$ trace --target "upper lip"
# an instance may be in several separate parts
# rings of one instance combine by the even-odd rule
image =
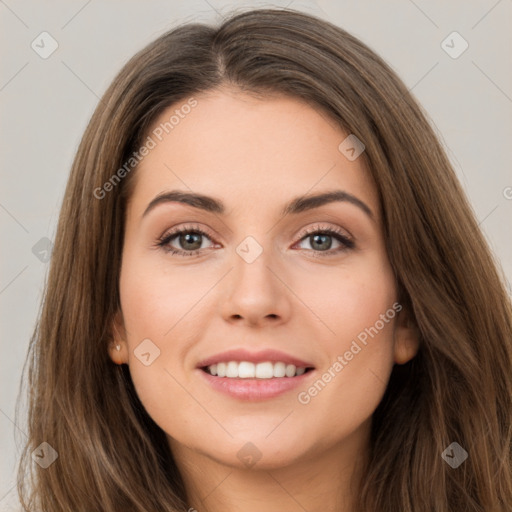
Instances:
[[[286,364],[292,364],[298,367],[311,368],[315,367],[312,364],[298,358],[277,350],[271,349],[267,349],[256,352],[251,352],[246,349],[234,349],[216,354],[203,360],[198,363],[197,368],[203,368],[220,362],[239,361],[237,362],[245,361],[254,363],[269,362],[282,362]]]

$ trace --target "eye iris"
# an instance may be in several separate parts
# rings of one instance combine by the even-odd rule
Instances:
[[[332,244],[332,237],[329,235],[316,234],[311,236],[310,235],[311,246],[314,248],[321,250],[329,250]],[[320,245],[315,247],[316,244],[320,244]]]
[[[187,233],[179,235],[179,241],[182,248],[186,250],[195,250],[200,249],[202,240],[201,239],[202,235],[200,233],[191,232]],[[192,244],[192,247],[186,245],[188,244]]]

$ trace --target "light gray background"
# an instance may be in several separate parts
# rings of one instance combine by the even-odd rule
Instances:
[[[22,366],[37,314],[48,266],[33,253],[32,248],[43,236],[53,240],[60,205],[72,160],[83,131],[100,97],[117,72],[132,54],[173,26],[190,21],[216,22],[227,12],[259,6],[286,6],[318,15],[346,29],[364,41],[390,63],[428,112],[469,197],[488,240],[510,282],[512,275],[512,166],[512,121],[512,92],[511,41],[512,0],[458,1],[393,0],[389,1],[336,1],[230,2],[218,0],[169,1],[57,0],[43,2],[0,0],[0,45],[2,58],[0,81],[0,135],[1,153],[0,226],[1,231],[0,300],[1,323],[0,390],[0,510],[15,510],[15,470],[18,452],[13,432],[23,441],[23,425],[15,426],[15,406]],[[30,46],[43,30],[49,32],[58,43],[58,48],[48,59],[42,59]],[[469,48],[455,60],[441,48],[442,40],[456,30],[469,44]]]

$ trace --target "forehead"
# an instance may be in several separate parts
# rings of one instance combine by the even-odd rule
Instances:
[[[227,89],[196,95],[166,109],[155,121],[149,132],[155,146],[137,167],[135,187],[131,203],[132,208],[141,211],[156,194],[172,189],[197,192],[223,198],[226,204],[235,208],[240,205],[257,207],[258,201],[284,203],[287,198],[330,189],[342,189],[357,196],[378,211],[376,190],[361,157],[351,162],[338,147],[347,136],[334,121],[321,110],[297,99],[286,96],[275,96],[260,98],[239,91]]]

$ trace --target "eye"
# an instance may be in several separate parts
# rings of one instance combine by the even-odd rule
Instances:
[[[323,228],[316,226],[304,234],[298,244],[308,243],[309,247],[298,247],[301,249],[311,250],[317,253],[328,253],[325,255],[330,255],[355,248],[355,243],[346,234],[333,228]]]
[[[213,247],[213,242],[210,246],[205,246],[204,243],[207,239],[212,242],[210,235],[202,229],[196,226],[192,227],[185,227],[171,231],[166,233],[158,240],[157,245],[170,254],[174,254],[186,256],[195,255],[201,250],[206,248]]]
[[[156,246],[162,249],[167,253],[174,255],[189,256],[193,256],[197,255],[204,250],[214,247],[213,237],[206,231],[198,226],[185,226],[166,233],[157,240]],[[323,228],[320,226],[316,226],[305,232],[295,246],[299,245],[298,249],[309,251],[318,256],[331,256],[354,248],[356,243],[343,232],[334,228]],[[300,246],[304,244],[310,245],[308,247]]]

